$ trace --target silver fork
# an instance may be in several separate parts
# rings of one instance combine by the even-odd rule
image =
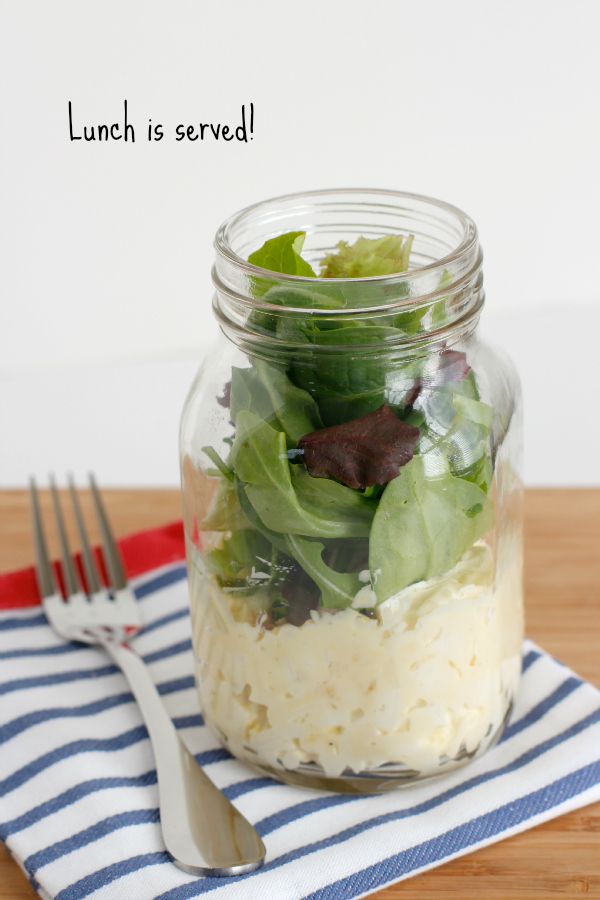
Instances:
[[[36,487],[33,478],[30,484],[38,580],[44,610],[53,628],[65,639],[103,645],[126,677],[139,706],[150,736],[155,758],[159,791],[160,818],[165,846],[179,868],[193,875],[220,876],[243,874],[262,866],[266,849],[257,832],[208,777],[182,742],[163,704],[145,664],[127,642],[141,630],[141,620],[138,605],[125,577],[118,552],[94,479],[90,476],[91,488],[103,543],[103,554],[112,592],[103,587],[89,544],[73,480],[69,477],[69,485],[80,537],[84,570],[88,589],[87,594],[79,582],[68,545],[59,499],[54,479],[50,481],[63,558],[62,569],[67,597],[65,601],[55,583],[45,540]]]

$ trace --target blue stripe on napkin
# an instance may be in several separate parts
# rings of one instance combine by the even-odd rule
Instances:
[[[355,897],[367,891],[375,891],[391,881],[390,870],[404,874],[414,871],[416,863],[419,868],[429,867],[433,863],[440,863],[458,855],[461,849],[475,847],[485,842],[487,838],[499,835],[508,828],[521,823],[580,793],[585,789],[597,784],[600,777],[600,763],[595,763],[516,801],[499,808],[492,813],[477,818],[432,839],[400,853],[349,877],[328,885],[326,889],[306,895],[302,900],[336,900]],[[183,894],[172,892],[163,895],[155,900],[180,900]],[[184,896],[192,897],[198,894],[188,893]]]
[[[238,878],[204,879],[187,875],[172,865],[160,838],[156,776],[147,734],[125,680],[97,648],[62,643],[37,609],[0,614],[0,835],[42,895],[59,900],[119,900],[131,894],[142,900],[182,900],[213,892],[219,900],[258,900],[272,896],[282,900],[349,900],[600,797],[600,693],[526,640],[524,648],[522,687],[510,722],[499,743],[482,758],[447,776],[381,796],[313,794],[278,783],[233,759],[204,726],[195,690],[185,567],[178,563],[135,580],[135,593],[143,603],[144,627],[137,640],[138,650],[149,665],[172,718],[198,760],[264,836],[269,853],[263,870]]]
[[[156,784],[156,773],[154,769],[139,776],[132,778],[104,778],[81,783],[45,803],[33,808],[16,819],[0,824],[0,833],[4,838],[28,828],[37,822],[62,810],[81,799],[94,792],[122,787],[145,787]]]

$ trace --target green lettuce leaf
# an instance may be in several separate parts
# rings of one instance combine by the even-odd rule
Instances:
[[[401,235],[388,235],[380,238],[371,239],[360,236],[352,246],[342,240],[337,245],[337,252],[326,255],[320,264],[320,276],[328,278],[354,278],[378,276],[404,272],[408,269],[409,256],[414,236],[405,238]]]
[[[493,475],[493,468],[489,443],[489,434],[493,416],[493,408],[480,400],[474,374],[472,370],[459,382],[449,382],[424,391],[418,398],[409,420],[421,428],[421,436],[417,449],[420,454],[427,459],[428,471],[445,471],[449,468],[451,474],[477,484],[487,493],[490,487]]]
[[[452,568],[468,548],[492,527],[494,519],[493,503],[478,486],[464,479],[447,474],[434,478],[426,477],[423,457],[415,456],[401,471],[399,476],[387,485],[374,518],[370,538],[369,566],[374,580],[374,589],[379,603],[412,583],[438,576]]]

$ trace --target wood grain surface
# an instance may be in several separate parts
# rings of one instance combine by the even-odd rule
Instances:
[[[600,688],[600,489],[527,490],[525,509],[525,587],[528,636]],[[584,894],[600,898],[600,802],[552,821],[371,895],[371,900],[459,900],[537,900],[554,897],[577,898]],[[102,492],[116,535],[165,523],[181,515],[180,492],[175,490],[107,490]],[[23,491],[0,491],[0,572],[33,563],[27,494]],[[20,870],[0,843],[0,900],[29,900],[37,896]],[[48,507],[48,496],[43,496],[43,506]]]

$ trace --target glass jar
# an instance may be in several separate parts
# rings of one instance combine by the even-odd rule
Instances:
[[[475,223],[459,210],[435,199],[389,191],[339,190],[291,195],[255,205],[230,218],[217,232],[214,309],[223,336],[202,366],[186,402],[181,425],[181,464],[194,648],[201,705],[205,721],[231,753],[280,780],[309,787],[352,792],[378,792],[451,770],[485,751],[501,734],[519,683],[523,629],[522,576],[521,400],[517,375],[507,357],[480,341],[476,328],[483,303],[482,260]],[[414,235],[408,271],[358,279],[281,275],[250,264],[246,259],[268,239],[293,231],[307,233],[302,254],[314,267],[342,241],[396,234]]]

